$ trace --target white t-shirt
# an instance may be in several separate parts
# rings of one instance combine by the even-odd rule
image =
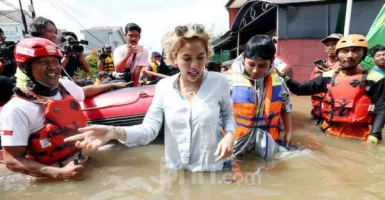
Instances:
[[[18,97],[14,97],[2,108],[0,115],[0,126],[1,140],[2,146],[28,146],[29,135],[43,128],[45,119],[44,118],[44,106],[29,102],[25,100]],[[69,93],[76,99],[80,102],[85,98],[83,89],[71,81],[63,79],[60,79],[60,81]],[[52,99],[58,100],[62,99],[62,96],[59,91]]]
[[[148,53],[147,49],[143,49],[143,52],[140,52],[136,53],[135,59],[133,62],[133,59],[134,55],[130,56],[126,63],[125,68],[130,68],[130,72],[133,73],[137,66],[147,66],[149,65],[148,58]],[[120,46],[115,49],[113,54],[115,66],[118,62],[119,63],[126,57],[128,52],[127,48],[127,44]]]

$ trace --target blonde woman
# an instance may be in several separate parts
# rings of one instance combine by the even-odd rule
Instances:
[[[97,125],[80,129],[81,134],[66,139],[66,141],[77,141],[75,146],[91,151],[113,139],[118,140],[128,146],[145,145],[155,139],[160,129],[164,118],[165,128],[165,149],[166,167],[173,169],[189,169],[193,171],[206,171],[223,170],[226,159],[232,155],[234,142],[235,121],[234,123],[228,80],[222,75],[214,72],[208,72],[203,70],[208,60],[213,55],[209,45],[209,36],[202,25],[187,25],[176,27],[173,31],[169,32],[164,39],[164,44],[167,64],[180,68],[180,73],[162,80],[157,84],[155,96],[142,124],[129,127],[117,127]],[[223,124],[224,135],[220,130],[219,123]]]

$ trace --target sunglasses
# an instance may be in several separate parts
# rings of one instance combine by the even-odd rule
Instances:
[[[175,28],[175,32],[178,37],[183,37],[188,31],[188,27],[186,26],[178,26]],[[192,24],[191,29],[195,32],[199,34],[203,33],[205,29],[205,27],[201,24]]]

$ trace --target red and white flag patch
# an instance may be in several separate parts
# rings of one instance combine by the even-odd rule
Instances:
[[[1,135],[6,136],[12,136],[13,135],[13,131],[11,130],[0,130]]]

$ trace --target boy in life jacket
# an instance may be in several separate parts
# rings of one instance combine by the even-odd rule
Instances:
[[[320,76],[323,72],[328,71],[332,69],[338,69],[339,65],[336,54],[335,55],[335,50],[337,42],[341,39],[342,35],[342,34],[333,33],[321,41],[323,43],[325,51],[327,57],[326,60],[318,60],[313,63],[317,66],[315,66],[314,69],[311,74],[310,79],[314,79],[316,77]],[[317,125],[319,125],[322,120],[321,107],[322,101],[326,94],[324,93],[319,93],[311,96],[312,108],[311,114],[313,118],[318,120]]]
[[[281,150],[285,152],[285,148],[279,146],[275,141],[279,139],[279,124],[281,117],[286,131],[285,136],[285,146],[289,147],[292,132],[291,115],[291,104],[289,96],[289,91],[283,79],[277,75],[276,71],[272,64],[276,50],[273,42],[267,35],[257,35],[250,39],[245,46],[245,51],[242,56],[242,59],[238,59],[232,64],[232,68],[227,72],[230,83],[233,106],[234,117],[237,124],[235,138],[234,155],[244,154],[248,152],[253,152],[261,157],[266,158]]]
[[[1,112],[0,123],[0,128],[4,157],[4,162],[7,168],[14,172],[21,173],[38,177],[48,177],[58,179],[75,179],[81,176],[87,158],[82,156],[79,150],[73,144],[63,143],[64,138],[76,134],[78,128],[86,126],[86,119],[81,110],[80,104],[78,102],[83,100],[85,95],[83,90],[74,83],[68,80],[64,79],[59,80],[61,72],[60,62],[62,55],[60,51],[54,43],[44,38],[30,38],[20,41],[17,45],[14,52],[17,65],[27,76],[27,89],[20,89],[16,88],[14,97],[4,106]]]
[[[384,75],[373,70],[368,73],[358,66],[367,53],[368,49],[368,44],[367,40],[363,35],[351,34],[340,39],[336,47],[336,53],[340,66],[339,70],[331,70],[326,72],[312,80],[300,83],[286,76],[284,77],[287,85],[294,94],[301,95],[310,95],[322,92],[327,93],[322,103],[322,118],[323,116],[322,130],[327,133],[342,137],[359,139],[364,140],[368,143],[377,143],[382,140],[381,130],[384,126],[385,118],[385,82]],[[371,129],[368,128],[371,124]]]

